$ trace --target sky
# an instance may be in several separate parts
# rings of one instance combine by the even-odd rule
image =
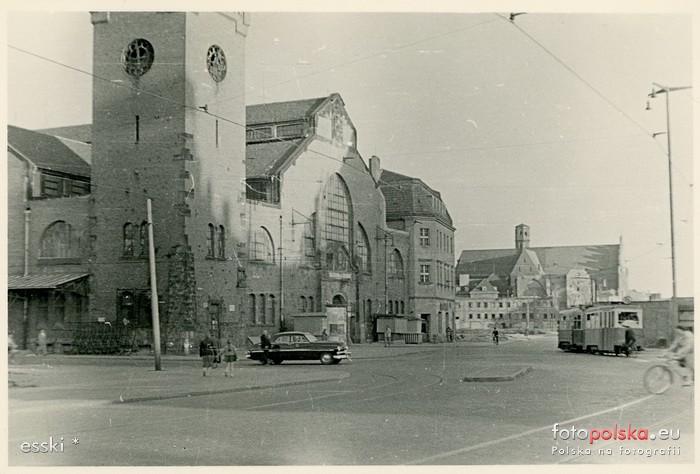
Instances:
[[[693,22],[687,12],[549,13],[529,11],[508,21],[509,12],[409,13],[396,11],[380,13],[338,13],[254,12],[246,41],[246,104],[314,98],[339,92],[357,132],[358,150],[367,163],[372,154],[379,157],[383,168],[416,177],[440,192],[454,222],[456,258],[463,249],[514,248],[514,226],[524,223],[531,227],[531,246],[617,244],[622,238],[631,289],[670,296],[672,279],[666,134],[652,137],[653,133],[666,131],[665,95],[650,100],[651,110],[645,110],[653,82],[673,86],[692,86]],[[8,12],[7,53],[7,123],[33,129],[91,122],[91,78],[86,74],[15,50],[19,48],[89,73],[92,59],[92,29],[87,12],[53,13],[46,11]],[[678,296],[693,296],[693,109],[698,103],[694,89],[670,93],[677,276]]]

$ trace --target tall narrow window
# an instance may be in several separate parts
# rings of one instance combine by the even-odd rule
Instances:
[[[136,115],[135,118],[135,142],[138,143],[140,139],[140,119],[139,115]]]
[[[301,312],[306,312],[306,298],[303,296],[301,296],[300,299],[300,306],[299,308]]]
[[[147,257],[149,252],[148,247],[149,246],[148,239],[148,223],[144,221],[141,225],[139,231],[140,256]]]
[[[225,229],[223,225],[219,226],[218,239],[218,258],[221,259],[225,259],[225,244],[226,240]]]
[[[259,325],[260,324],[267,324],[267,317],[266,299],[264,294],[260,294],[259,296],[258,294],[258,300],[260,308],[258,320]]]
[[[316,308],[315,309],[314,298],[310,296],[308,299],[307,299],[309,312],[315,312]]]
[[[269,296],[269,312],[268,310],[269,316],[269,320],[270,320],[269,324],[275,324],[277,323],[276,318],[276,314],[277,310],[276,301],[275,295],[271,294]]]
[[[349,194],[346,186],[342,179],[339,175],[335,174],[331,176],[325,190],[326,208],[326,221],[323,230],[323,235],[326,241],[338,242],[344,244],[349,248],[351,243],[350,225],[351,219],[351,212]]]
[[[396,278],[403,278],[404,274],[403,260],[399,251],[395,249],[390,255],[389,264],[389,275]]]
[[[361,224],[358,223],[356,241],[356,251],[360,272],[371,273],[371,261],[369,240],[365,231]]]
[[[214,258],[215,254],[216,230],[213,224],[208,224],[207,247],[207,258]]]
[[[123,227],[123,255],[129,257],[134,256],[134,231],[132,223],[126,223]]]
[[[257,315],[256,298],[255,294],[250,294],[249,297],[249,321],[251,324],[255,324],[257,320]]]
[[[219,146],[219,122],[217,118],[215,121],[215,145],[217,149]]]

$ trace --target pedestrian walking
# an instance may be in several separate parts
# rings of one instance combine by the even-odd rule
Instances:
[[[321,340],[325,340],[324,341],[328,339],[328,335],[326,329],[324,328],[321,335]]]
[[[38,334],[36,343],[37,347],[37,354],[43,356],[47,355],[47,334],[45,330],[41,329]]]
[[[454,341],[453,340],[453,332],[450,326],[447,326],[446,330],[447,340],[450,342]]]
[[[494,327],[492,334],[492,337],[493,345],[496,346],[499,344],[499,332],[497,328],[498,327]]]
[[[261,335],[260,340],[261,348],[263,351],[263,359],[262,361],[263,365],[267,365],[269,362],[269,350],[271,347],[271,341],[267,330],[264,330]]]
[[[200,343],[199,352],[202,359],[203,376],[206,376],[209,369],[213,367],[214,358],[216,354],[216,346],[214,341],[213,341],[210,336],[208,332]]]
[[[392,334],[391,329],[389,325],[387,325],[384,332],[384,341],[385,347],[387,347],[391,346],[392,340]]]
[[[233,376],[233,364],[237,359],[236,347],[233,344],[229,338],[226,342],[223,349],[224,362],[226,363],[226,368],[224,373],[225,377]]]

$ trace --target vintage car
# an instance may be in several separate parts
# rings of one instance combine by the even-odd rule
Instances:
[[[319,360],[323,365],[336,364],[343,359],[348,359],[350,354],[347,346],[344,342],[319,340],[313,334],[302,332],[280,332],[271,339],[271,347],[268,351],[268,360],[275,364],[280,364],[285,360],[289,361],[296,360]],[[265,362],[265,357],[258,341],[246,354],[247,359]]]

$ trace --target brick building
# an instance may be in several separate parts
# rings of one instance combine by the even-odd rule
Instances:
[[[377,321],[392,325],[396,335],[412,334],[411,343],[420,341],[421,323],[410,314],[431,314],[423,329],[434,335],[450,324],[451,221],[436,191],[423,187],[438,208],[426,214],[413,209],[404,218],[415,225],[417,216],[441,233],[438,259],[442,263],[435,290],[427,296],[412,297],[420,288],[416,254],[410,248],[419,235],[398,225],[401,214],[387,215],[384,181],[399,175],[382,172],[378,157],[367,163],[356,150],[357,133],[338,93],[315,99],[248,106],[244,104],[244,49],[249,17],[242,13],[93,12],[94,38],[93,124],[53,129],[43,134],[10,127],[10,173],[17,178],[9,189],[11,226],[10,233],[12,328],[30,335],[53,320],[80,323],[99,321],[133,335],[131,345],[148,346],[151,340],[151,298],[158,298],[162,340],[166,351],[187,351],[205,331],[219,338],[232,337],[239,346],[262,331],[293,327],[318,334],[325,328],[333,337],[361,342],[377,338]],[[54,293],[69,286],[80,302],[59,302],[55,307],[69,316],[31,317],[36,291]],[[151,295],[146,204],[151,199],[158,295]],[[24,257],[23,248],[48,248],[51,241],[61,250]],[[26,208],[31,206],[29,235],[37,244],[24,243]],[[49,196],[33,196],[40,181]],[[430,298],[430,310],[415,301]],[[40,314],[49,303],[36,303]],[[75,168],[70,172],[60,166],[66,162]],[[39,275],[55,273],[51,280]]]

